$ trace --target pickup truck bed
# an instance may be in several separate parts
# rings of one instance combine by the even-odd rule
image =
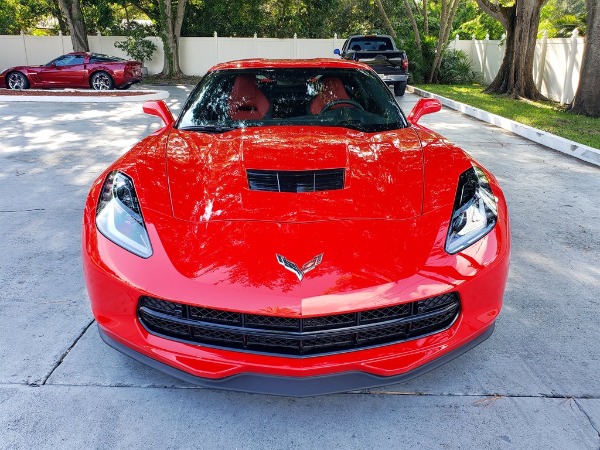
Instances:
[[[343,58],[362,62],[371,66],[379,75],[386,84],[394,86],[394,91],[395,95],[400,96],[404,95],[409,75],[408,70],[408,59],[405,51],[397,49],[391,36],[381,35],[370,36],[362,35],[349,37],[345,42],[341,52],[338,50],[334,53],[339,54]]]

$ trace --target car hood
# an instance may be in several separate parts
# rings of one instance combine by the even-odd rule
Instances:
[[[344,128],[290,127],[253,128],[249,127],[219,134],[200,133],[173,129],[169,136],[166,151],[166,165],[173,216],[184,221],[197,222],[243,220],[289,222],[343,219],[406,219],[421,215],[423,200],[423,154],[417,134],[410,128],[380,133],[365,133]],[[276,172],[297,171],[308,173],[327,169],[344,169],[344,189],[309,192],[274,192],[250,189],[247,171],[255,170]]]
[[[260,314],[314,314],[394,304],[400,298],[420,298],[449,290],[460,274],[448,261],[443,249],[448,214],[440,212],[405,220],[348,220],[293,223],[236,221],[211,221],[204,223],[185,222],[151,211],[146,218],[154,253],[152,259],[157,270],[146,273],[150,279],[167,279],[180,281],[160,284],[152,291],[159,297],[186,300],[207,307],[250,311]],[[301,277],[287,266],[292,264],[304,272]]]

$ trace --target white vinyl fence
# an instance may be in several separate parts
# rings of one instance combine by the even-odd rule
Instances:
[[[221,37],[216,35],[212,37],[184,37],[180,39],[180,65],[183,72],[189,75],[202,75],[215,64],[236,59],[257,58],[288,58],[292,59],[334,57],[333,50],[343,45],[343,40],[336,35],[331,39],[303,39],[295,37],[290,39]],[[534,65],[534,79],[542,93],[550,98],[563,103],[571,103],[577,87],[583,51],[583,40],[575,32],[573,38],[551,39],[540,39],[537,44]],[[38,36],[18,35],[16,36],[0,36],[0,71],[12,66],[44,64],[62,54],[73,51],[70,36]],[[483,74],[484,82],[489,83],[494,78],[501,64],[504,48],[500,40],[454,40],[449,47],[464,51],[470,58],[475,71]],[[116,41],[124,40],[124,37],[94,35],[88,37],[91,51],[128,58],[125,53],[113,46]],[[160,38],[152,37],[158,48],[151,60],[146,62],[150,75],[162,71],[163,59],[163,51]]]
[[[213,37],[180,37],[180,65],[183,72],[189,75],[204,75],[209,68],[218,63],[239,59],[256,58],[293,59],[334,57],[333,50],[341,46],[344,42],[336,36],[332,39],[302,39],[298,38],[282,39],[252,37],[248,38],[228,37],[220,37],[215,34]],[[41,65],[62,54],[73,51],[70,36],[40,36],[19,35],[15,36],[0,36],[0,71],[12,66],[25,65]],[[124,40],[124,37],[93,35],[88,37],[91,51],[127,58],[124,52],[114,47],[115,42]],[[158,46],[151,60],[146,62],[150,74],[156,74],[162,70],[164,55],[161,40],[157,37],[150,38]]]
[[[578,37],[578,30],[575,30],[571,38],[561,38],[549,39],[545,36],[537,41],[533,67],[533,75],[537,86],[541,93],[551,99],[567,104],[572,102],[578,85],[583,54],[584,42],[583,38]],[[483,75],[484,82],[488,84],[494,79],[500,67],[504,53],[503,41],[484,39],[486,40],[455,40],[448,47],[464,51],[470,59],[473,70]]]

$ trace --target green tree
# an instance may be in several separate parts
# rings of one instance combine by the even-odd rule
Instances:
[[[580,80],[571,111],[571,112],[592,117],[600,117],[600,84],[598,80],[598,73],[600,73],[600,3],[596,0],[586,0],[587,10],[587,31],[582,65],[580,73]]]
[[[51,15],[52,11],[52,4],[46,0],[0,0],[0,34],[5,34],[9,35],[18,34],[22,31],[25,33],[33,33],[38,22],[47,16]]]
[[[500,3],[495,3],[490,0],[476,0],[483,10],[502,24],[506,32],[506,40],[504,57],[498,73],[492,83],[487,87],[486,92],[504,94],[514,98],[525,98],[535,100],[545,99],[538,90],[533,79],[533,65],[536,42],[541,9],[546,0],[511,0],[506,6]]]
[[[570,37],[575,28],[579,29],[582,36],[586,28],[586,9],[585,0],[550,0],[544,6],[541,11],[540,23],[538,37],[542,36],[545,30],[548,34],[548,38]]]
[[[58,0],[60,9],[66,20],[69,30],[74,51],[79,52],[85,52],[89,51],[89,43],[88,43],[86,26],[81,8],[80,0]]]

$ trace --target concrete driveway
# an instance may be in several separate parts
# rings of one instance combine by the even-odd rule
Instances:
[[[0,103],[0,449],[91,448],[377,448],[478,449],[489,448],[600,449],[600,169],[449,110],[426,117],[422,121],[463,147],[494,172],[504,187],[510,207],[513,235],[512,265],[503,310],[493,336],[480,346],[440,368],[410,382],[372,391],[299,399],[215,391],[187,385],[144,366],[107,347],[98,337],[82,278],[80,255],[80,225],[84,198],[93,179],[131,145],[158,127],[158,119],[143,115],[140,103],[96,104]],[[190,88],[173,88],[168,102],[177,113]],[[408,94],[400,102],[407,113],[418,98]]]

